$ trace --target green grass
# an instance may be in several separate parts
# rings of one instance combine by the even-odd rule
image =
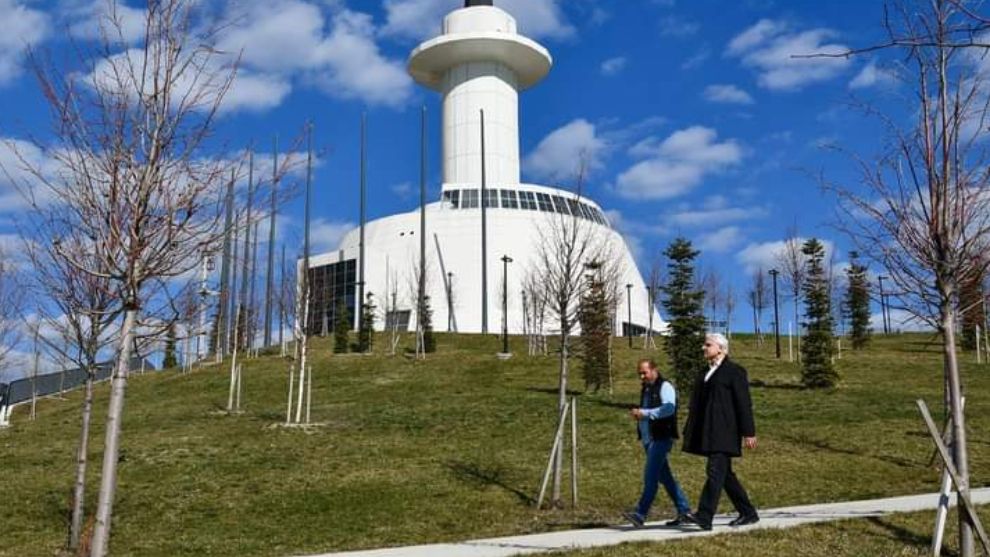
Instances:
[[[532,508],[556,420],[556,360],[551,357],[525,358],[523,339],[513,339],[517,356],[504,363],[493,358],[501,344],[492,336],[440,336],[439,353],[420,363],[403,357],[330,355],[327,341],[314,343],[313,419],[323,426],[305,430],[284,428],[287,364],[273,357],[245,363],[243,415],[226,416],[227,369],[205,369],[186,375],[170,372],[134,377],[129,386],[125,411],[122,458],[111,545],[114,555],[278,556],[476,538],[614,523],[639,495],[642,455],[625,408],[636,402],[638,387],[633,364],[645,352],[618,343],[616,393],[579,395],[581,504],[578,510],[536,511]],[[759,385],[753,391],[761,447],[738,463],[737,470],[760,508],[937,491],[939,472],[927,466],[932,447],[913,402],[921,395],[941,414],[941,355],[925,335],[880,339],[867,353],[845,353],[839,365],[844,381],[834,392],[797,390],[798,367],[772,358],[772,345],[757,349],[748,339],[734,342],[733,353]],[[23,408],[14,414],[12,427],[0,432],[0,522],[3,534],[0,556],[50,556],[64,543],[78,425],[79,394],[42,402],[37,422],[28,422]],[[978,367],[963,355],[973,485],[990,485],[990,367]],[[98,389],[87,507],[94,508],[108,387]],[[703,481],[703,459],[676,452],[672,466],[694,503]],[[661,496],[655,514],[663,517],[670,505]]]

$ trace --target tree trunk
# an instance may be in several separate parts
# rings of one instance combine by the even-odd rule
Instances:
[[[568,335],[562,332],[561,336],[560,355],[559,393],[558,408],[558,414],[562,411],[566,403],[568,376]],[[554,463],[553,484],[551,500],[554,507],[559,507],[561,503],[561,491],[563,458],[562,458],[564,451],[562,445],[563,440],[561,438],[558,442],[558,449]]]
[[[802,360],[801,349],[801,327],[799,319],[799,297],[795,295],[795,327],[796,345],[796,349],[797,361],[800,363]]]
[[[950,409],[952,423],[954,462],[962,485],[957,486],[957,492],[969,487],[968,459],[964,415],[962,405],[962,391],[958,365],[955,341],[955,309],[951,301],[952,297],[948,296],[943,304],[942,320],[943,336],[943,353],[948,385]],[[960,507],[959,515],[960,557],[973,557],[975,553],[974,537],[968,513]]]
[[[69,550],[76,550],[79,543],[83,521],[86,472],[88,461],[88,446],[90,425],[92,413],[93,391],[93,369],[89,368],[86,382],[82,415],[82,422],[77,457],[77,464],[70,529]]]
[[[104,557],[108,551],[113,502],[115,495],[121,426],[131,351],[135,335],[134,331],[138,312],[136,308],[130,307],[126,312],[121,334],[120,348],[118,354],[115,373],[112,380],[110,400],[107,418],[103,460],[97,510],[90,557]]]

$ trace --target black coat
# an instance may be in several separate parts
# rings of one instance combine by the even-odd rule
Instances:
[[[683,451],[703,455],[723,453],[733,456],[740,456],[742,438],[756,436],[747,374],[746,370],[726,357],[707,383],[703,380],[709,369],[702,370],[696,379],[684,431]]]

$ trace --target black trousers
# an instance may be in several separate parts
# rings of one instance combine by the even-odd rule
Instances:
[[[744,488],[732,470],[731,457],[723,453],[715,453],[708,455],[706,471],[707,478],[699,502],[697,517],[702,523],[710,524],[717,510],[723,488],[740,516],[749,516],[757,513]]]

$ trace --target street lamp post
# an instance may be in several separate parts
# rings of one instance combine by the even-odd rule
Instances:
[[[880,315],[883,320],[883,334],[890,334],[890,315],[887,309],[887,296],[883,291],[883,280],[891,278],[881,275],[876,278],[880,285]]]
[[[627,331],[628,344],[629,348],[632,348],[632,342],[633,344],[632,335],[631,306],[631,294],[632,284],[626,283],[627,295]]]
[[[452,286],[453,272],[447,272],[447,292],[448,314],[448,332],[452,332],[453,328],[453,314],[452,291]]]
[[[507,299],[507,267],[509,263],[513,262],[512,258],[504,254],[501,260],[503,263],[503,294],[502,298],[503,322],[503,354],[509,354],[508,337]]]
[[[774,324],[775,340],[776,358],[781,359],[780,331],[779,322],[779,311],[778,300],[777,279],[780,271],[772,269],[768,273],[772,276],[773,282],[774,310]]]
[[[655,305],[654,297],[655,295],[653,285],[646,287],[648,294],[648,329],[646,335],[647,339],[644,346],[648,343],[652,343],[653,333],[653,323],[654,303]]]
[[[205,357],[208,349],[207,334],[207,297],[213,295],[219,295],[219,292],[211,291],[208,287],[208,275],[215,270],[215,264],[212,253],[204,251],[202,255],[203,259],[201,268],[200,285],[199,329],[196,338],[196,355],[198,360],[202,361]]]
[[[889,334],[889,326],[885,295],[883,285],[883,281],[889,277],[881,275],[878,276],[879,290],[879,295],[881,306],[883,329],[884,334]]]

